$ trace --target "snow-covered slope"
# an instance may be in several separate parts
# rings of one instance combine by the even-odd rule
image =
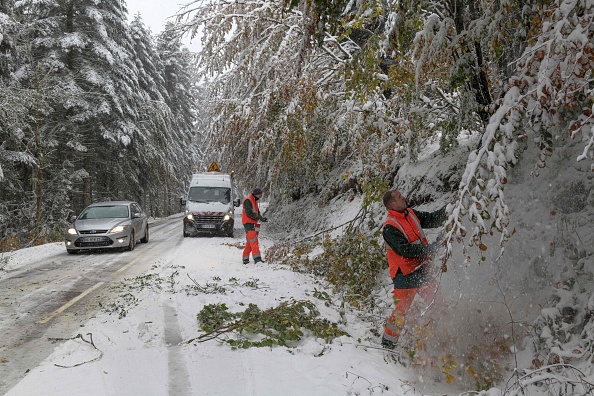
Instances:
[[[485,252],[474,246],[456,245],[446,272],[439,274],[442,292],[448,304],[448,313],[436,321],[429,348],[434,355],[451,357],[460,366],[453,370],[469,387],[474,382],[481,387],[495,385],[504,388],[504,383],[514,368],[529,369],[560,362],[575,364],[593,381],[591,364],[594,327],[590,316],[594,306],[594,188],[594,176],[587,161],[576,162],[582,148],[580,143],[563,145],[549,158],[547,168],[536,168],[538,151],[531,143],[524,143],[520,148],[518,165],[512,170],[505,191],[511,214],[510,228],[516,231],[505,245],[502,257],[497,231],[483,239],[488,248]],[[452,201],[472,142],[462,143],[455,153],[441,154],[435,145],[428,147],[416,163],[402,161],[393,184],[420,210],[433,211]],[[339,236],[345,227],[334,228],[356,217],[362,202],[361,195],[351,191],[334,198],[329,205],[322,206],[316,196],[309,196],[282,208],[271,206],[276,218],[275,225],[288,233],[284,238],[294,241],[329,229],[332,236]],[[372,205],[372,213],[378,225],[382,223],[384,212],[382,204]],[[384,271],[386,282],[377,286],[385,291],[390,287],[388,272]],[[575,373],[561,369],[558,374],[571,376]],[[429,231],[429,239],[434,239],[437,231]],[[574,348],[575,352],[563,352]],[[494,378],[483,378],[492,374]]]

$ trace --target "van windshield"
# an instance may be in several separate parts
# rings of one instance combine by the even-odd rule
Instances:
[[[231,199],[231,189],[227,187],[214,187],[196,186],[190,188],[188,196],[188,201],[202,203],[217,202],[221,203],[226,204],[230,203]]]

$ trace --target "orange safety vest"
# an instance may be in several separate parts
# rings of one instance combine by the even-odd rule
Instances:
[[[416,244],[429,244],[423,231],[418,218],[412,209],[406,209],[406,211],[401,213],[393,210],[389,210],[384,225],[390,225],[396,228],[406,237],[409,243]],[[392,280],[396,275],[399,268],[404,275],[408,275],[414,271],[427,260],[427,256],[411,258],[404,257],[396,253],[387,242],[385,243],[390,273]]]
[[[247,198],[243,199],[245,204],[245,200],[249,200],[251,202],[254,213],[257,215],[259,214],[259,208],[256,200],[252,193]],[[249,217],[244,210],[242,213],[242,224],[252,223],[253,224],[258,225],[258,220],[255,220]]]

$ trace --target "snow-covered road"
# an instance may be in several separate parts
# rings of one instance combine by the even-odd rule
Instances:
[[[47,341],[52,337],[62,337],[75,331],[99,311],[101,302],[110,292],[107,288],[126,277],[146,271],[152,258],[181,244],[181,219],[173,218],[151,225],[151,239],[149,244],[138,244],[134,252],[98,252],[69,255],[61,243],[24,250],[11,258],[7,271],[0,273],[0,354],[3,359],[0,369],[0,395],[4,393],[30,369],[45,359],[55,347],[55,343]]]
[[[330,343],[308,335],[290,347],[235,349],[216,340],[205,342],[187,342],[202,334],[196,316],[207,304],[225,304],[231,312],[244,311],[250,303],[267,310],[289,300],[311,300],[318,308],[322,317],[334,322],[341,321],[337,305],[314,297],[316,290],[332,293],[324,284],[308,275],[296,273],[286,267],[270,263],[242,265],[241,258],[244,236],[239,219],[240,214],[236,214],[236,238],[216,237],[182,238],[181,218],[168,219],[152,225],[150,243],[138,245],[134,252],[68,255],[61,244],[50,244],[17,252],[0,274],[0,393],[8,396],[131,395],[304,395],[387,394],[392,395],[433,394],[425,380],[395,364],[381,349],[364,346],[378,346],[375,338],[369,338],[369,323],[360,322],[355,312],[347,312],[347,323],[339,326],[352,336],[343,336]],[[265,225],[260,240],[264,252],[273,242],[266,234]],[[88,294],[70,305],[65,305],[89,289]],[[448,393],[441,384],[439,394]]]

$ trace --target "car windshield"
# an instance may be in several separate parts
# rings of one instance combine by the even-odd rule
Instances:
[[[117,218],[128,218],[129,214],[128,205],[114,205],[112,206],[94,206],[86,208],[80,215],[78,219],[82,220],[89,219]]]
[[[191,187],[188,196],[188,200],[192,202],[208,203],[209,202],[219,202],[224,204],[228,204],[231,200],[231,192],[230,188],[224,187],[213,187],[197,186],[195,187]]]

